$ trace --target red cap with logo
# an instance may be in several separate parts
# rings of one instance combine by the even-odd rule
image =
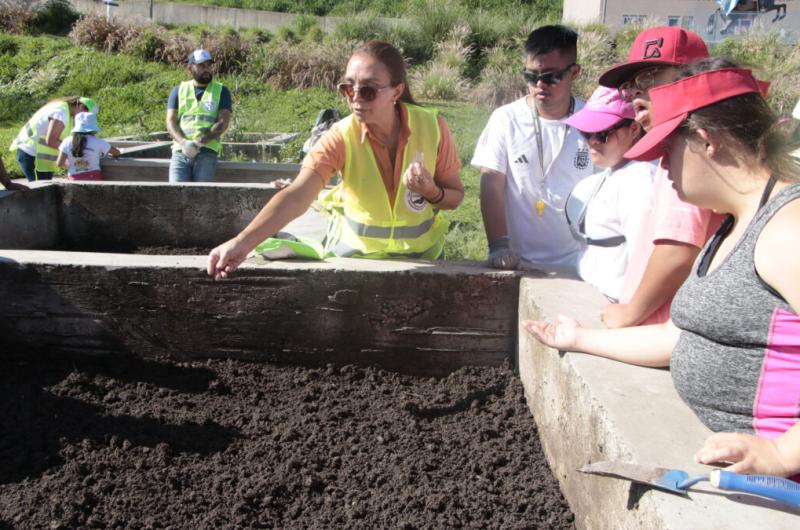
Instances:
[[[691,112],[723,100],[744,94],[753,93],[765,96],[770,83],[757,80],[749,69],[737,68],[725,68],[717,70],[705,72],[679,80],[669,84],[649,89],[652,106],[652,128],[636,144],[623,155],[627,159],[647,161],[656,159],[665,155],[663,143],[683,122]]]
[[[656,66],[661,65],[679,66],[688,64],[700,59],[709,57],[709,53],[705,43],[700,36],[693,32],[676,26],[649,28],[638,34],[630,50],[627,62],[614,66],[602,74],[599,79],[599,84],[607,87],[616,88],[639,70],[650,65]]]

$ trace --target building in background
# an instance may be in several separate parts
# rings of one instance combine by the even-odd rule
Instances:
[[[647,20],[651,20],[658,24],[673,26],[681,26],[697,33],[710,42],[716,42],[728,36],[734,36],[753,26],[778,29],[788,41],[795,42],[800,28],[800,2],[793,0],[739,0],[737,9],[729,14],[726,20],[720,15],[718,3],[714,0],[668,0],[659,2],[651,0],[563,0],[563,17],[565,21],[581,23],[600,22],[610,27],[612,31],[617,31],[629,24],[641,23]],[[779,5],[785,5],[785,9],[778,9]]]

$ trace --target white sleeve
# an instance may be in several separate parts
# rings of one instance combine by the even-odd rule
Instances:
[[[68,122],[68,118],[67,111],[61,108],[59,108],[50,114],[48,118],[60,121],[66,127]]]
[[[105,156],[109,151],[111,147],[112,147],[110,143],[100,138],[97,138],[99,147],[100,147],[101,156]]]
[[[506,134],[507,124],[505,124],[505,117],[501,109],[498,109],[493,112],[478,141],[471,163],[472,166],[479,169],[483,167],[508,175],[508,154]]]
[[[71,137],[67,137],[60,143],[59,147],[59,151],[68,154],[71,149],[71,143],[72,139]]]

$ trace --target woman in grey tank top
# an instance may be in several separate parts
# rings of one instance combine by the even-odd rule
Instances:
[[[725,60],[710,58],[691,65],[681,72],[679,81],[649,90],[653,112],[653,127],[625,156],[632,159],[650,160],[661,157],[680,197],[687,202],[728,214],[728,218],[701,252],[689,276],[673,302],[670,321],[659,325],[603,330],[581,328],[575,320],[560,315],[557,323],[526,321],[522,325],[541,342],[561,350],[585,352],[641,366],[670,367],[673,380],[681,397],[707,426],[718,433],[709,437],[696,456],[701,463],[732,462],[731,471],[800,477],[800,283],[796,272],[800,269],[800,248],[795,239],[800,222],[800,166],[788,153],[791,147],[763,97],[767,85],[755,79],[749,70],[739,68]]]

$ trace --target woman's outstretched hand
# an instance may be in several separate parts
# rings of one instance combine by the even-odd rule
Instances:
[[[222,244],[215,248],[209,253],[207,265],[207,273],[218,281],[228,277],[245,259],[250,250],[244,243],[234,238]]]
[[[539,341],[546,345],[559,350],[567,351],[571,351],[575,350],[577,343],[577,335],[581,325],[574,319],[559,314],[556,324],[548,321],[527,320],[522,322],[522,326]]]

